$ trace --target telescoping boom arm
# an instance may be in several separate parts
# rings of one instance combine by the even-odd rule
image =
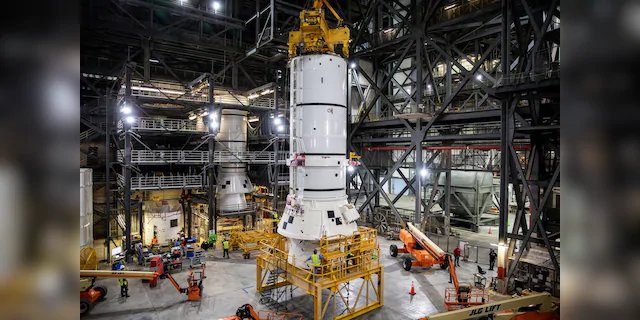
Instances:
[[[129,271],[107,270],[80,270],[80,277],[83,278],[132,278],[152,280],[158,278],[159,274],[155,272],[137,271]]]
[[[535,311],[528,311],[541,315],[538,317],[527,317],[527,319],[554,319],[543,313],[553,312],[557,305],[551,295],[546,293],[537,293],[510,299],[495,302],[486,304],[480,306],[467,308],[438,314],[420,319],[418,320],[452,320],[473,319],[486,317],[491,315],[493,320],[501,320],[512,319],[520,314],[527,313],[524,311],[518,313],[518,308],[533,306],[537,307]],[[505,312],[510,310],[515,310],[515,312]]]

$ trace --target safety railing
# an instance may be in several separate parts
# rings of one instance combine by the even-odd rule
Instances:
[[[277,267],[291,274],[312,285],[319,279],[325,279],[331,281],[337,281],[345,278],[349,275],[368,271],[380,267],[380,252],[377,244],[376,229],[360,227],[357,232],[349,236],[337,236],[321,238],[319,246],[319,253],[325,258],[318,266],[311,266],[309,257],[288,256],[287,252],[275,245],[275,239],[264,240],[261,244],[262,257],[272,263],[277,263]],[[309,269],[297,267],[308,263]]]
[[[221,151],[214,151],[214,162],[218,163],[237,162],[242,162],[260,164],[264,164],[271,163],[275,162],[275,152],[261,151],[243,151],[239,152]]]
[[[166,164],[170,163],[175,164],[200,164],[208,162],[208,151],[198,151],[190,150],[192,151],[172,150],[131,150],[131,162],[138,164]],[[123,162],[124,158],[123,150],[119,150],[117,156],[118,161]]]
[[[455,288],[445,288],[445,304],[448,311],[460,309],[476,305],[481,305],[488,302],[488,294],[483,290],[471,288],[467,291],[463,290],[459,290],[458,293]]]
[[[209,152],[196,150],[132,150],[131,155],[131,162],[137,164],[201,164],[209,162]],[[258,164],[267,164],[275,162],[275,152],[271,151],[244,151],[240,152],[220,151],[214,151],[214,156],[213,163],[219,163],[240,162]],[[117,154],[117,159],[120,163],[124,161],[124,153],[121,149]],[[281,154],[279,156],[279,162],[284,164],[286,156]]]
[[[171,175],[169,176],[137,176],[131,178],[131,190],[146,190],[169,189],[192,188],[198,188],[206,186],[206,178],[202,175]],[[118,173],[118,183],[120,186],[124,186],[124,177]]]
[[[205,125],[198,125],[196,121],[180,119],[160,118],[153,118],[142,117],[138,118],[135,118],[130,128],[133,130],[142,131],[159,131],[182,132],[198,132],[205,133],[209,131]],[[117,123],[118,131],[122,131],[123,127],[122,119]]]
[[[532,72],[512,73],[507,76],[502,75],[501,74],[497,80],[497,85],[501,86],[518,84],[523,83],[529,82],[533,82],[550,79],[559,79],[560,75],[560,69],[551,69],[543,71],[536,72]]]
[[[246,205],[242,204],[230,205],[225,205],[224,207],[220,207],[218,208],[219,214],[224,216],[227,215],[235,215],[241,213],[253,213],[255,212],[257,208],[257,204],[254,202],[247,201]]]
[[[90,128],[82,132],[80,132],[80,141],[83,141],[87,139],[92,135],[96,133],[96,132],[94,129]]]

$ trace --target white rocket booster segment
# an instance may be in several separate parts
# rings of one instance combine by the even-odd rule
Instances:
[[[245,164],[231,156],[229,162],[222,163],[219,167],[217,179],[218,183],[216,193],[218,205],[218,209],[222,211],[241,211],[247,208],[245,193],[251,192],[252,185],[247,175],[247,169]],[[240,110],[224,109],[221,114],[220,128],[216,138],[217,143],[216,150],[230,152],[235,154],[245,152],[247,145],[247,111]]]
[[[346,189],[346,167],[348,166],[346,142],[347,136],[347,61],[341,57],[329,54],[312,54],[295,57],[289,62],[290,76],[290,192],[282,218],[278,225],[278,233],[290,239],[289,244],[289,262],[294,263],[300,267],[307,267],[305,261],[318,245],[318,241],[322,236],[349,235],[357,230],[356,220],[360,217],[357,210],[347,202]]]

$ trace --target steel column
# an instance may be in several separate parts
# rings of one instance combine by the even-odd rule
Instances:
[[[123,124],[124,132],[124,156],[122,170],[124,179],[123,202],[125,218],[125,239],[126,261],[130,263],[133,261],[132,256],[131,221],[131,151],[132,147],[131,140],[131,124],[119,113],[121,116],[120,118]],[[131,75],[133,66],[127,63],[125,74],[125,91],[124,104],[131,104],[131,95],[132,91],[131,86]]]
[[[216,188],[214,156],[215,148],[215,131],[209,123],[208,128],[208,144],[209,160],[206,166],[208,184],[207,193],[208,199],[208,217],[209,219],[208,230],[212,230],[217,234],[216,200],[215,195]],[[214,114],[215,110],[214,83],[213,76],[210,74],[208,78],[209,85],[208,96],[209,107],[208,108],[209,114]]]

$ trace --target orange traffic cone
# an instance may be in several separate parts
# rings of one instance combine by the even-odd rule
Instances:
[[[411,283],[411,288],[409,293],[410,295],[414,295],[416,294],[413,281]]]

